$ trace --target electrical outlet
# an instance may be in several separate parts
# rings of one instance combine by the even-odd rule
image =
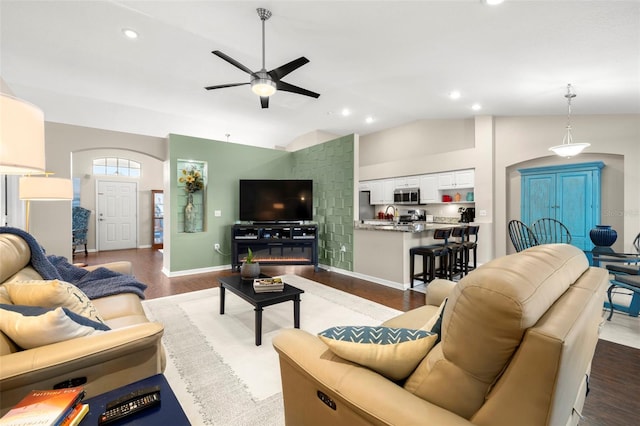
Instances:
[[[215,243],[214,245],[214,249],[217,250],[221,249],[220,248],[220,244],[219,243]]]
[[[344,245],[342,245],[340,249],[341,252],[346,252],[346,246]]]

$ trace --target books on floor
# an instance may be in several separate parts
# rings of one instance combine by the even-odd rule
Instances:
[[[83,387],[79,387],[48,390],[33,390],[28,394],[0,419],[0,426],[29,426],[33,425],[46,426],[76,426],[87,413],[89,409],[88,405],[81,402],[85,393]]]
[[[256,293],[267,292],[282,292],[284,288],[284,284],[281,278],[260,278],[254,280],[253,286]]]

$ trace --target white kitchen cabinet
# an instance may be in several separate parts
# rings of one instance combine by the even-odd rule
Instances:
[[[418,176],[411,176],[407,177],[394,178],[395,187],[396,188],[418,188],[420,184],[420,177]]]
[[[359,191],[370,191],[371,187],[371,185],[370,181],[363,181],[359,183]]]
[[[370,204],[373,205],[379,204],[383,204],[382,185],[382,181],[369,181],[370,193]]]
[[[459,171],[454,172],[455,183],[457,188],[472,188],[475,186],[474,175],[474,170],[473,169],[469,170],[465,170]]]
[[[438,176],[438,189],[441,190],[453,189],[466,188],[474,188],[474,169],[464,170],[451,172],[439,173]]]
[[[382,180],[369,181],[370,191],[370,204],[372,205],[393,204],[393,194],[395,187],[395,179],[384,179]]]
[[[432,203],[440,201],[438,190],[438,174],[432,174],[430,175],[425,175],[420,177],[419,185],[420,191],[420,204]]]
[[[382,181],[382,204],[394,204],[394,195],[395,183],[394,179],[387,179]]]

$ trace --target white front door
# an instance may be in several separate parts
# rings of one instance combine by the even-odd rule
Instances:
[[[113,250],[137,248],[137,182],[124,182],[102,181],[98,180],[97,185],[97,207],[98,235],[97,246],[98,250]]]

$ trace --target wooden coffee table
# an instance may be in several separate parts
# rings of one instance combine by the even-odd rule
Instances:
[[[293,301],[294,328],[300,328],[300,294],[305,292],[284,282],[284,288],[282,292],[276,292],[256,293],[253,288],[253,280],[243,280],[239,274],[219,278],[220,288],[220,315],[224,314],[225,306],[225,293],[227,289],[249,303],[254,306],[255,316],[255,345],[260,347],[262,334],[262,312],[264,307],[288,301]],[[270,278],[261,274],[260,278]]]

